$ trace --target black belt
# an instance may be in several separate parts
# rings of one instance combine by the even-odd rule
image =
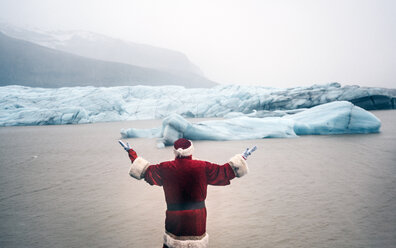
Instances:
[[[205,208],[205,201],[200,201],[202,202],[191,202],[183,203],[171,204],[167,204],[167,210],[170,211],[176,211],[189,210],[200,209]]]

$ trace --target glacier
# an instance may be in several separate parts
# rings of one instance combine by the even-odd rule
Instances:
[[[137,137],[158,138],[157,146],[160,148],[171,145],[179,138],[184,138],[192,140],[241,140],[271,138],[286,138],[295,137],[301,135],[369,133],[379,132],[381,124],[380,120],[371,113],[346,101],[337,101],[317,106],[295,114],[278,117],[254,118],[246,116],[241,116],[233,118],[221,120],[212,120],[195,123],[190,122],[178,114],[173,114],[164,119],[161,127],[149,129],[139,129],[133,128],[120,130],[123,138],[135,138]]]
[[[109,87],[75,87],[53,88],[36,88],[20,86],[8,86],[0,87],[0,126],[38,125],[76,124],[115,121],[153,119],[162,119],[172,114],[177,114],[187,118],[206,117],[215,117],[234,118],[240,116],[261,118],[266,117],[280,117],[300,113],[311,107],[335,101],[348,101],[366,109],[394,109],[396,104],[396,89],[350,86],[342,86],[338,83],[330,83],[323,85],[315,85],[307,87],[298,87],[282,89],[257,86],[224,85],[206,89],[187,89],[181,86],[131,86]]]

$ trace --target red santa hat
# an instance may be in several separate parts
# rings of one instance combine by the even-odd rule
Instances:
[[[189,140],[182,138],[180,138],[174,142],[174,153],[176,157],[182,157],[191,156],[193,152],[194,148],[192,142]]]

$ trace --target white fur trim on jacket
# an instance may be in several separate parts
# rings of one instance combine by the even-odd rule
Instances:
[[[206,232],[205,235],[202,239],[196,240],[180,240],[172,237],[166,233],[164,233],[164,244],[170,248],[207,248],[209,243],[209,236]]]
[[[140,157],[137,157],[132,164],[129,171],[129,175],[139,180],[143,178],[146,170],[149,165],[149,162],[144,159]]]
[[[241,154],[237,154],[230,159],[229,163],[233,170],[236,176],[237,177],[241,177],[248,173],[248,168],[246,160],[245,160]]]
[[[189,147],[185,149],[180,148],[176,150],[175,148],[173,149],[174,151],[175,156],[178,157],[184,157],[192,155],[193,151],[194,151],[194,147],[192,142],[190,140],[191,144],[190,147]]]

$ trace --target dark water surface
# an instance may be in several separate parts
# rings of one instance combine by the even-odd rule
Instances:
[[[270,139],[220,142],[198,141],[194,142],[196,158],[224,164],[232,155],[242,152],[246,146],[257,145],[260,149],[249,158],[250,173],[245,177],[233,180],[231,185],[226,187],[209,187],[207,200],[208,216],[207,230],[210,236],[210,247],[396,247],[396,110],[372,112],[382,120],[381,133],[361,135],[307,136],[289,139]],[[165,213],[165,204],[162,189],[130,178],[128,174],[129,159],[117,142],[121,128],[158,126],[161,121],[136,121],[130,122],[58,126],[18,127],[0,127],[0,247],[161,247]],[[154,163],[172,158],[172,148],[157,150],[154,139],[128,139],[139,154]]]

